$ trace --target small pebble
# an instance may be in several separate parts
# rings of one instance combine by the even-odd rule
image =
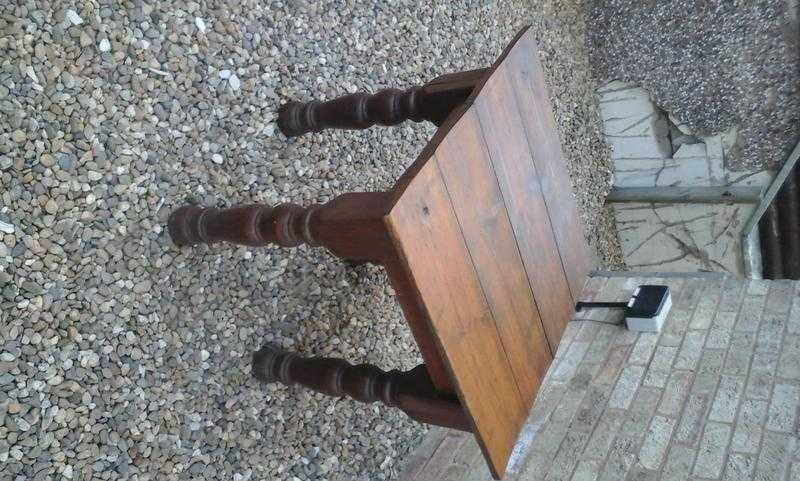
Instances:
[[[83,19],[81,17],[78,13],[71,9],[68,9],[65,14],[66,18],[73,24],[71,25],[79,25],[83,23]]]
[[[234,91],[236,91],[240,89],[241,85],[241,83],[237,75],[233,74],[232,74],[228,80],[231,87]]]
[[[28,421],[21,417],[16,417],[14,420],[17,426],[20,431],[25,432],[29,431],[31,429],[31,425]]]
[[[54,214],[58,212],[58,206],[57,202],[53,199],[49,199],[45,204],[45,208],[46,212],[50,214]]]
[[[62,153],[57,155],[57,162],[60,168],[65,171],[71,171],[74,165],[73,157],[70,154]]]
[[[79,42],[82,47],[86,47],[92,44],[92,38],[85,32],[81,32],[80,36],[79,37]]]
[[[47,167],[51,167],[55,165],[55,159],[52,155],[45,153],[47,154],[43,154],[40,158],[40,162],[43,166]]]

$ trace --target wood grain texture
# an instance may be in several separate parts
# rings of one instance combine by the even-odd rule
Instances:
[[[515,98],[505,74],[505,68],[501,67],[487,84],[474,105],[484,134],[483,139],[491,156],[491,162],[502,192],[524,263],[522,271],[528,278],[539,309],[552,353],[556,351],[561,335],[572,312],[575,300],[570,290],[545,200],[540,183],[541,179],[533,160]]]
[[[390,206],[390,195],[383,192],[344,193],[325,204],[303,207],[293,204],[283,204],[273,207],[259,204],[239,205],[227,209],[207,208],[194,205],[183,206],[172,213],[168,221],[169,234],[177,245],[190,245],[222,241],[251,246],[263,246],[273,243],[286,247],[293,247],[304,243],[314,246],[323,246],[339,257],[356,261],[372,261],[379,262],[393,257],[392,243],[386,231],[383,219]]]
[[[436,340],[450,369],[460,399],[474,425],[473,429],[496,475],[502,475],[519,431],[528,414],[528,408],[522,398],[487,301],[435,159],[431,159],[417,174],[389,215],[389,226],[407,270],[407,274],[419,293]]]
[[[539,176],[541,186],[551,219],[555,236],[573,298],[579,296],[590,268],[583,228],[571,189],[566,161],[562,152],[560,138],[555,122],[542,67],[538,57],[538,48],[532,34],[529,30],[522,36],[493,76],[502,73],[509,76],[511,83],[511,90],[515,96],[527,138]]]
[[[466,113],[441,144],[435,157],[441,171],[452,204],[483,290],[489,304],[506,355],[525,404],[530,405],[552,358],[540,317],[507,209],[507,201],[500,189],[476,114],[472,110]],[[532,224],[531,229],[545,232],[544,238],[551,235],[547,226]]]
[[[455,383],[444,360],[441,347],[436,344],[429,317],[425,309],[424,303],[417,288],[409,276],[407,267],[401,258],[383,262],[388,276],[409,327],[414,337],[433,384],[441,393],[456,394]]]

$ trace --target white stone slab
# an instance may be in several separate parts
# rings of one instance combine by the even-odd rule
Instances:
[[[743,271],[741,248],[740,229],[752,213],[754,206],[749,204],[724,205],[704,204],[631,204],[615,204],[615,212],[621,246],[629,269],[650,271],[718,271],[741,275]]]
[[[614,81],[598,91],[601,117],[603,121],[606,140],[612,148],[612,158],[640,158],[644,157],[667,158],[671,155],[671,147],[668,139],[669,129],[667,121],[651,100],[648,93],[644,89],[620,82]]]

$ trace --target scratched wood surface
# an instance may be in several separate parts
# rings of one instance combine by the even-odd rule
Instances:
[[[464,106],[451,115],[392,191],[394,203],[385,221],[399,258],[390,268],[392,281],[400,289],[401,299],[416,337],[438,353],[426,355],[441,360],[449,380],[438,383],[454,389],[472,422],[473,431],[495,478],[503,477],[513,448],[589,270],[585,243],[565,163],[532,33],[523,30],[486,74]]]

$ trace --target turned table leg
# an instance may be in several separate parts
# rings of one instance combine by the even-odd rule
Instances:
[[[340,257],[352,261],[379,261],[391,252],[391,243],[383,219],[389,208],[389,198],[387,193],[352,193],[342,195],[323,205],[304,207],[293,204],[281,204],[274,207],[257,204],[241,205],[225,209],[207,208],[194,205],[184,206],[171,213],[167,227],[174,243],[180,246],[223,241],[242,245],[263,246],[273,243],[285,247],[293,247],[304,243],[314,246],[324,246]]]
[[[423,422],[471,432],[469,421],[456,398],[436,393],[424,365],[420,365],[408,372],[393,371],[385,372],[374,366],[366,364],[352,365],[342,359],[330,358],[307,358],[270,346],[265,346],[253,354],[252,375],[263,382],[277,382],[287,385],[298,384],[318,392],[333,396],[349,397],[365,403],[379,402],[401,409],[411,418]]]
[[[373,94],[359,93],[343,96],[326,102],[312,101],[306,103],[291,101],[281,106],[278,116],[278,126],[286,136],[296,136],[311,132],[317,132],[327,128],[350,129],[363,129],[376,125],[395,125],[409,119],[416,122],[429,121],[438,125],[459,105],[465,101],[487,69],[480,69],[439,77],[421,87],[413,87],[406,90],[386,89]]]

